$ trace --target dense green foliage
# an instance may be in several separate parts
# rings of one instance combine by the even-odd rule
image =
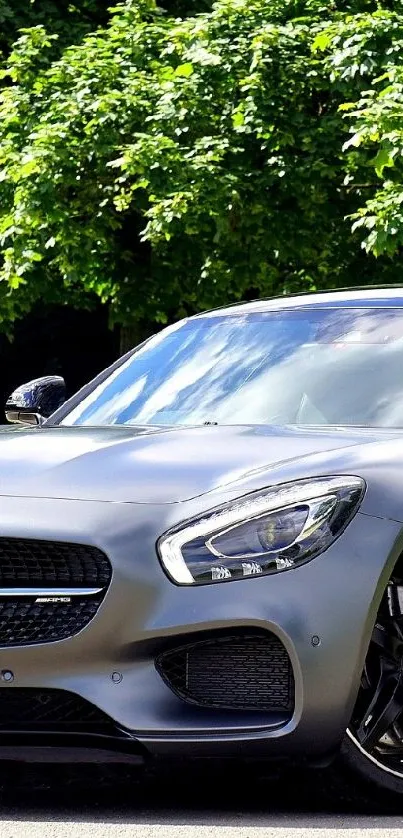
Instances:
[[[344,147],[349,163],[349,183],[353,186],[362,180],[362,173],[367,172],[365,191],[355,211],[353,229],[365,236],[363,245],[368,253],[387,254],[394,257],[393,266],[395,281],[400,282],[400,249],[403,242],[403,15],[403,4],[401,0],[392,3],[394,11],[386,14],[380,8],[371,15],[363,15],[329,28],[325,46],[329,51],[329,65],[337,80],[361,74],[367,83],[360,85],[360,94],[345,102],[341,109],[346,115],[350,133]]]
[[[297,289],[399,281],[399,249],[403,236],[402,154],[403,150],[403,2],[296,0],[217,0],[211,8],[202,0],[191,17],[185,0],[155,4],[153,0],[127,0],[116,7],[102,28],[102,3],[89,0],[80,4],[81,19],[70,9],[75,44],[67,46],[46,23],[22,32],[7,61],[0,104],[0,315],[5,327],[40,299],[88,306],[94,294],[111,304],[111,321],[127,324],[134,320],[161,322],[181,314],[231,300]],[[83,29],[95,9],[93,31],[85,36]]]
[[[78,0],[74,3],[69,0],[0,0],[0,49],[3,53],[8,54],[21,29],[43,24],[49,32],[57,33],[59,37],[59,50],[63,47],[81,39],[85,34],[108,21],[108,8],[111,3],[107,0]]]

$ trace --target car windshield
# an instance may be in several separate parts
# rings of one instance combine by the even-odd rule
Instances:
[[[153,337],[104,380],[97,384],[60,422],[64,425],[195,425],[208,423],[229,424],[281,424],[403,427],[403,309],[302,308],[262,312],[211,314],[181,322]]]

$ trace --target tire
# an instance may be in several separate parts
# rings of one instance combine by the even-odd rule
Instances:
[[[359,790],[367,794],[372,802],[382,801],[391,804],[399,802],[403,807],[403,581],[401,573],[396,572],[389,582],[379,609],[367,655],[355,707],[335,768],[349,782],[354,782]]]
[[[359,745],[352,738],[348,731],[341,745],[340,754],[331,770],[338,788],[340,789],[339,796],[346,797],[350,801],[361,803],[373,810],[389,811],[397,809],[401,813],[403,806],[403,777],[398,776],[388,769],[374,761],[367,754],[362,752]]]

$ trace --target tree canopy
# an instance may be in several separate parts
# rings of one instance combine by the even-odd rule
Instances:
[[[0,49],[4,54],[8,54],[21,29],[37,25],[44,25],[50,32],[58,34],[59,38],[58,43],[59,51],[65,46],[81,39],[84,35],[108,21],[108,8],[110,4],[109,0],[78,0],[74,3],[69,0],[0,0]]]
[[[398,282],[403,223],[402,155],[403,151],[403,3],[371,0],[219,0],[191,5],[179,0],[157,6],[154,0],[127,0],[111,10],[107,22],[98,16],[87,34],[88,18],[73,22],[74,44],[44,21],[21,32],[4,64],[0,109],[0,317],[5,329],[39,300],[67,300],[76,306],[89,306],[95,295],[110,304],[111,321],[128,325],[135,320],[162,323],[179,315],[237,299],[295,290],[356,284]],[[101,4],[87,0],[88,12]]]

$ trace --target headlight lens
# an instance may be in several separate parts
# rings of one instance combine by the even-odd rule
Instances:
[[[158,542],[158,550],[163,566],[174,582],[185,585],[212,583],[277,572],[296,567],[323,552],[343,531],[359,507],[365,490],[365,483],[360,477],[342,476],[304,480],[250,494],[185,523],[165,534]]]

